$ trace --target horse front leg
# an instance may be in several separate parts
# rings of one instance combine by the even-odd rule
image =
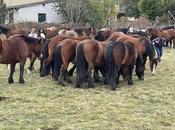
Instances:
[[[42,72],[43,68],[43,58],[44,57],[40,58],[40,70],[39,68],[40,74]]]
[[[34,63],[37,57],[36,55],[32,53],[32,56],[30,60],[30,64],[28,68],[30,71],[34,70]]]
[[[10,69],[8,81],[9,84],[14,83],[13,77],[14,71],[15,73],[15,68],[16,64],[10,64]]]
[[[22,62],[20,62],[20,72],[19,83],[25,83],[24,77],[23,76],[24,72],[24,68],[25,62],[26,60]]]

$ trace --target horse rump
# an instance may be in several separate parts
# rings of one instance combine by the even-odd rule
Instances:
[[[84,46],[84,45],[85,44],[81,43],[77,46],[76,50],[76,54],[75,58],[76,66],[77,80],[77,82],[76,87],[80,87],[80,84],[84,82],[86,78],[87,67],[88,65],[85,59]]]
[[[111,89],[114,90],[115,90],[117,86],[116,83],[116,79],[118,78],[118,74],[124,58],[125,48],[124,44],[120,42],[116,41],[112,41],[112,43],[107,46],[106,54],[105,59],[105,69],[106,74],[105,76],[107,84],[108,82],[111,86]],[[117,52],[119,53],[116,53]]]

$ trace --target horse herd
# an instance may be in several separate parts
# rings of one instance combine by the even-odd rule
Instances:
[[[24,70],[24,66],[28,57],[30,60],[29,70],[33,70],[36,58],[40,58],[40,76],[42,77],[46,76],[52,72],[52,76],[55,81],[64,86],[65,82],[72,83],[70,76],[72,76],[75,69],[76,69],[76,75],[77,77],[75,87],[82,87],[83,82],[87,82],[89,87],[94,88],[94,81],[99,82],[103,79],[103,82],[110,85],[112,90],[116,89],[119,83],[119,79],[120,75],[128,82],[128,85],[133,85],[132,77],[134,68],[137,76],[139,80],[143,80],[144,78],[145,65],[148,57],[149,57],[150,69],[153,75],[155,73],[156,67],[160,61],[160,50],[158,50],[164,46],[168,46],[168,44],[164,44],[165,41],[172,44],[175,37],[175,31],[174,26],[170,26],[163,29],[153,28],[149,28],[145,31],[136,30],[136,31],[131,30],[130,32],[131,28],[120,28],[116,30],[109,29],[105,29],[97,30],[93,28],[82,28],[71,30],[66,29],[50,28],[44,28],[42,32],[45,38],[40,37],[36,38],[29,37],[27,32],[23,30],[19,29],[14,30],[1,26],[0,27],[0,32],[6,35],[7,39],[0,39],[0,63],[10,65],[10,71],[8,79],[8,83],[13,83],[13,75],[15,71],[15,67],[16,63],[20,63],[20,72],[19,83],[25,83],[23,76]],[[151,41],[157,38],[162,40],[157,40],[160,44],[159,48]],[[68,67],[70,63],[74,64],[72,68],[68,71]],[[103,78],[100,78],[99,71],[103,77]]]

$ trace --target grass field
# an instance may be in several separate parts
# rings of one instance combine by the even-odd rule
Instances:
[[[134,86],[129,88],[125,81],[121,83],[116,91],[111,91],[109,86],[101,84],[102,85],[96,85],[96,88],[92,89],[82,88],[84,89],[78,89],[74,88],[74,84],[63,87],[54,82],[51,77],[41,78],[39,77],[38,66],[35,67],[35,71],[31,74],[25,73],[26,84],[22,85],[18,83],[18,67],[14,77],[15,84],[10,85],[6,82],[8,77],[7,68],[5,65],[0,65],[0,129],[3,130],[175,130],[175,49],[165,49],[161,64],[158,67],[157,75],[152,77],[147,65],[146,68],[145,81],[139,81],[134,75]]]

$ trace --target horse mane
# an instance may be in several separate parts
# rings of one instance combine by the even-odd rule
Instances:
[[[1,29],[0,33],[2,33],[7,34],[11,29],[2,25],[0,25],[0,31]]]

